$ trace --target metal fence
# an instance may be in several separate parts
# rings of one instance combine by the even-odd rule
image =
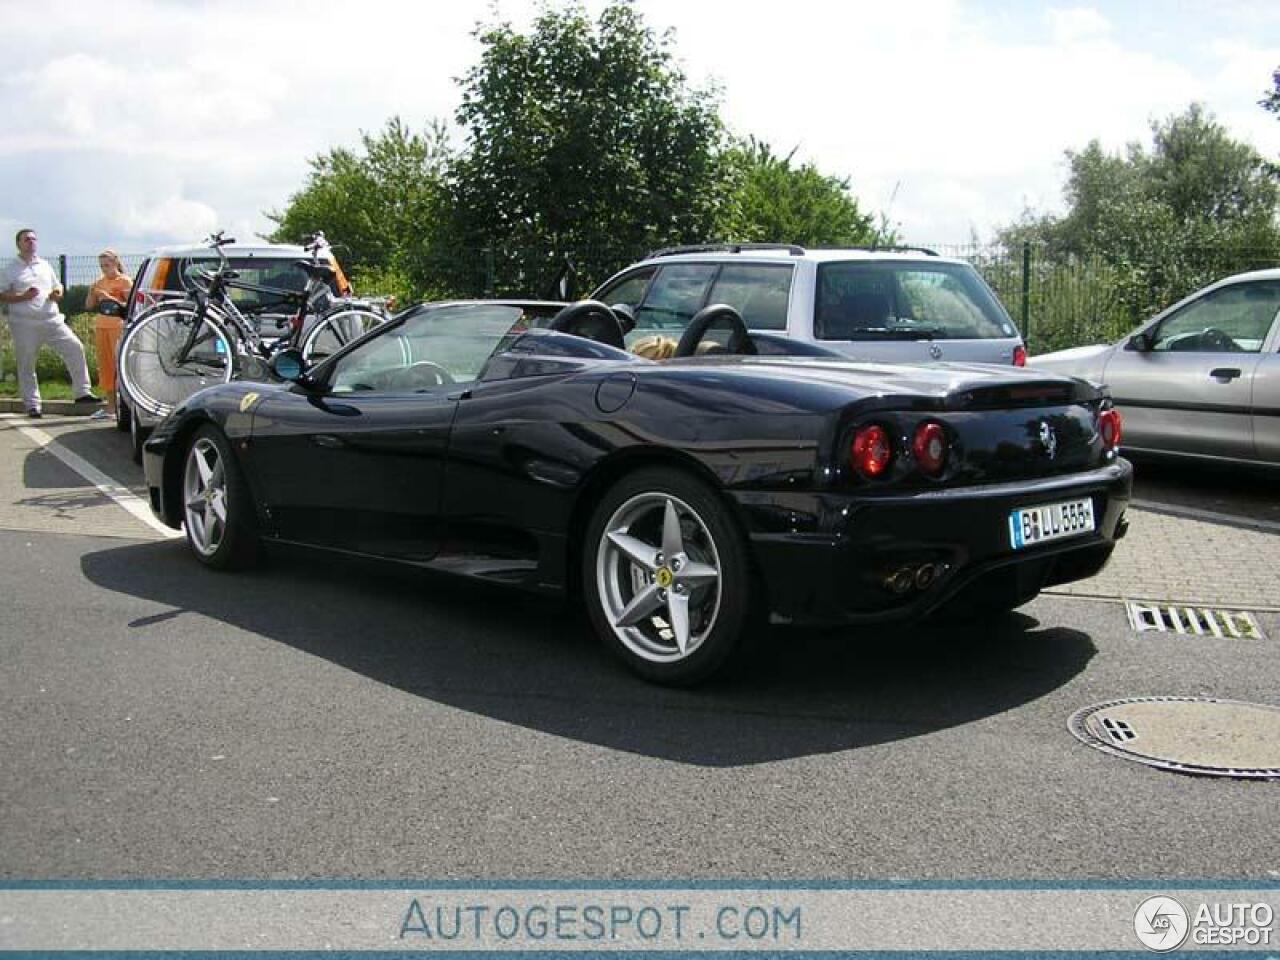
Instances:
[[[1043,246],[1027,243],[1016,245],[942,245],[929,247],[941,255],[967,260],[983,275],[1018,325],[1032,355],[1087,344],[1114,341],[1161,310],[1205,286],[1230,275],[1260,269],[1280,267],[1280,250],[1219,246],[1179,250],[1179,255],[1157,260],[1137,258],[1117,261],[1097,256],[1059,255]]]
[[[1032,355],[1089,343],[1113,341],[1171,303],[1220,278],[1244,271],[1280,266],[1280,251],[1215,247],[1187,252],[1178,260],[1113,262],[1102,258],[1055,255],[1043,246],[1031,245],[922,245],[944,256],[966,260],[980,272],[1017,323]],[[526,247],[456,249],[415,263],[411,286],[420,295],[430,298],[511,296],[557,299],[583,296],[615,272],[644,257],[647,251],[616,248],[593,248],[568,251]],[[64,311],[71,317],[82,309],[87,288],[99,277],[97,256],[61,255],[52,258],[67,290]],[[355,281],[362,294],[405,293],[404,289],[378,289],[395,281],[390,272],[374,270],[356,274]],[[7,324],[0,326],[0,361],[7,380],[13,381],[12,353]],[[56,357],[42,357],[41,376],[66,377]],[[145,254],[121,255],[127,273],[136,272]],[[75,326],[87,332],[91,325],[86,317]],[[82,336],[91,355],[91,337]]]

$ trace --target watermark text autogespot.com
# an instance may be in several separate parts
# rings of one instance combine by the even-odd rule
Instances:
[[[470,944],[572,942],[687,944],[700,942],[771,942],[782,946],[800,943],[804,929],[801,906],[788,904],[725,903],[709,905],[681,903],[649,904],[614,902],[510,904],[441,902],[425,898],[412,898],[399,923],[399,939],[406,941],[462,941]]]

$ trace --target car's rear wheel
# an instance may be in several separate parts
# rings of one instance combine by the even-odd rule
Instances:
[[[134,463],[141,465],[143,461],[143,447],[150,433],[150,428],[143,427],[136,412],[131,412],[129,423],[131,457]]]
[[[131,411],[123,396],[117,391],[117,401],[115,419],[115,426],[118,431],[128,433],[131,428]]]
[[[186,454],[182,478],[183,515],[188,542],[198,559],[211,568],[228,570],[249,566],[257,557],[259,542],[256,520],[251,498],[227,439],[216,427],[207,424],[197,431]]]
[[[583,571],[584,593],[591,621],[601,638],[633,671],[654,682],[673,685],[691,685],[713,674],[734,654],[750,624],[751,573],[744,542],[722,497],[706,484],[681,471],[650,467],[625,476],[598,503],[585,534]]]

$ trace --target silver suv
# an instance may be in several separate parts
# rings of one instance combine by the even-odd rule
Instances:
[[[766,331],[838,350],[854,358],[887,362],[924,363],[949,360],[1023,366],[1027,357],[1023,342],[1007,312],[974,268],[964,261],[941,257],[923,248],[813,249],[785,245],[729,244],[662,249],[610,278],[592,296],[608,305],[627,304],[636,315],[635,329],[628,335],[628,343],[643,335],[668,334],[677,339],[694,314],[707,304],[726,303],[735,308],[751,331]]]

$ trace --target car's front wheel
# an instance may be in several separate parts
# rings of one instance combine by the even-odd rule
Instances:
[[[652,468],[631,473],[616,484],[598,504],[587,527],[583,563],[584,595],[591,621],[602,639],[638,674],[659,684],[686,685],[705,679],[721,667],[737,649],[751,624],[751,573],[744,541],[719,493],[701,481],[676,469]]]
[[[224,435],[213,425],[205,425],[197,431],[187,452],[182,473],[183,514],[188,542],[198,559],[212,568],[227,570],[248,566],[256,559],[259,546],[255,514],[249,491]]]

